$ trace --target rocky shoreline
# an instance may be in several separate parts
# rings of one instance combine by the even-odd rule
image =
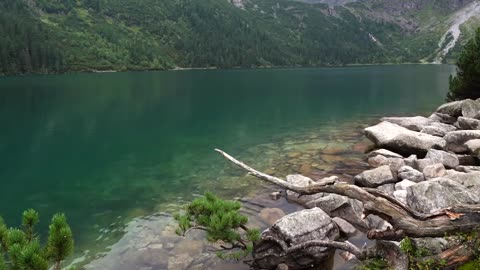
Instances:
[[[409,117],[384,117],[379,124],[365,128],[364,135],[375,144],[375,149],[367,153],[365,158],[370,168],[356,175],[351,182],[360,187],[375,189],[420,213],[428,214],[457,205],[480,205],[480,100],[462,100],[441,105],[435,112],[428,117],[419,116]],[[331,247],[314,246],[296,250],[286,256],[282,251],[299,244],[314,240],[346,241],[358,231],[366,233],[373,230],[384,231],[394,227],[378,216],[365,214],[364,205],[359,201],[335,194],[323,193],[301,196],[297,192],[285,191],[287,201],[302,205],[306,209],[284,216],[262,233],[262,241],[255,247],[254,256],[258,267],[265,269],[302,269],[320,265],[318,269],[325,269],[335,250]],[[441,238],[412,238],[417,248],[427,250],[429,254],[437,254],[451,247],[456,242],[448,237]],[[317,179],[298,174],[286,176],[286,181],[291,184],[305,187],[330,178]],[[346,181],[336,176],[329,176],[334,183]],[[348,259],[356,258],[345,251],[343,256]],[[278,198],[279,193],[273,193],[271,198]],[[399,242],[392,242],[394,247],[398,247]]]

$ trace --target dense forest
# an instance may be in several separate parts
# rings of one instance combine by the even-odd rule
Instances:
[[[33,1],[23,0],[0,0],[0,74],[49,73],[72,71],[170,69],[180,67],[216,67],[307,66],[322,66],[369,63],[394,63],[430,61],[438,45],[444,24],[425,33],[418,32],[420,21],[412,19],[428,11],[429,17],[444,18],[456,7],[422,7],[404,16],[408,19],[394,20],[384,10],[395,11],[395,7],[375,0],[333,7],[323,4],[310,4],[288,0],[240,1],[241,5],[234,5],[227,0],[170,0],[166,1],[146,0],[44,0]]]

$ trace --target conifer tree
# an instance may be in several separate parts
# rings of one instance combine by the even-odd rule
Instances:
[[[475,37],[466,44],[457,62],[457,72],[456,76],[451,76],[449,84],[450,88],[450,91],[447,96],[447,100],[451,101],[456,100],[460,100],[469,98],[474,99],[480,98],[480,28],[477,29]]]
[[[225,250],[234,251],[229,253],[219,253],[218,255],[222,258],[240,259],[250,254],[253,249],[253,244],[260,239],[259,229],[251,229],[246,226],[248,222],[248,218],[240,213],[241,204],[236,201],[223,200],[211,193],[207,192],[203,197],[196,199],[186,206],[185,213],[175,215],[178,225],[177,234],[185,236],[189,231],[196,229],[206,231],[206,236],[208,241],[214,243],[222,243],[221,248]]]

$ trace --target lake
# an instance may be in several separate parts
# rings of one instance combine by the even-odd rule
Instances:
[[[212,150],[219,147],[258,168],[280,176],[297,172],[313,174],[333,168],[341,161],[344,169],[362,162],[362,152],[351,150],[362,140],[361,129],[384,115],[427,114],[443,102],[448,88],[448,76],[454,72],[454,67],[446,65],[393,65],[334,68],[237,70],[206,70],[85,74],[71,74],[52,76],[19,76],[0,79],[0,215],[12,226],[20,224],[22,210],[34,208],[40,212],[41,220],[39,231],[45,237],[49,219],[55,212],[66,212],[75,236],[77,257],[84,255],[82,259],[89,269],[122,269],[113,265],[115,250],[130,245],[125,236],[146,224],[163,224],[159,231],[171,230],[171,213],[177,211],[187,202],[209,190],[227,199],[240,199],[253,205],[250,200],[261,200],[264,205],[280,207],[288,213],[298,208],[283,201],[275,204],[261,197],[274,188],[249,177],[226,162]],[[160,235],[158,241],[163,243],[156,253],[167,253],[162,248],[167,244]],[[136,267],[145,261],[130,261],[130,267]],[[170,246],[170,257],[181,251]],[[167,263],[156,268],[169,268]],[[254,215],[258,208],[246,213]],[[172,242],[179,241],[166,234]]]

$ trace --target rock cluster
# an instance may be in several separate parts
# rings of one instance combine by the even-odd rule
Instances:
[[[366,158],[371,168],[362,172],[354,177],[355,184],[363,187],[376,188],[419,212],[430,213],[457,204],[480,204],[480,100],[475,101],[469,99],[441,105],[430,117],[384,117],[379,124],[364,129],[365,136],[375,144],[376,149],[367,154]],[[374,216],[362,217],[363,209],[362,203],[339,195],[321,193],[302,197],[293,192],[287,191],[287,199],[311,209],[301,211],[281,218],[269,229],[263,232],[262,237],[261,249],[256,249],[257,255],[266,257],[261,266],[271,270],[281,263],[293,269],[299,269],[326,259],[331,249],[325,248],[308,249],[288,259],[280,259],[276,254],[281,251],[271,243],[283,243],[287,246],[304,241],[327,239],[334,240],[340,237],[348,237],[356,233],[355,228],[364,231],[374,229],[386,229],[390,224]],[[446,240],[441,239],[424,239],[416,241],[420,245],[433,245],[433,249],[444,250]],[[286,180],[294,184],[305,186],[315,181],[302,175],[289,175]],[[308,220],[315,215],[314,227]]]

